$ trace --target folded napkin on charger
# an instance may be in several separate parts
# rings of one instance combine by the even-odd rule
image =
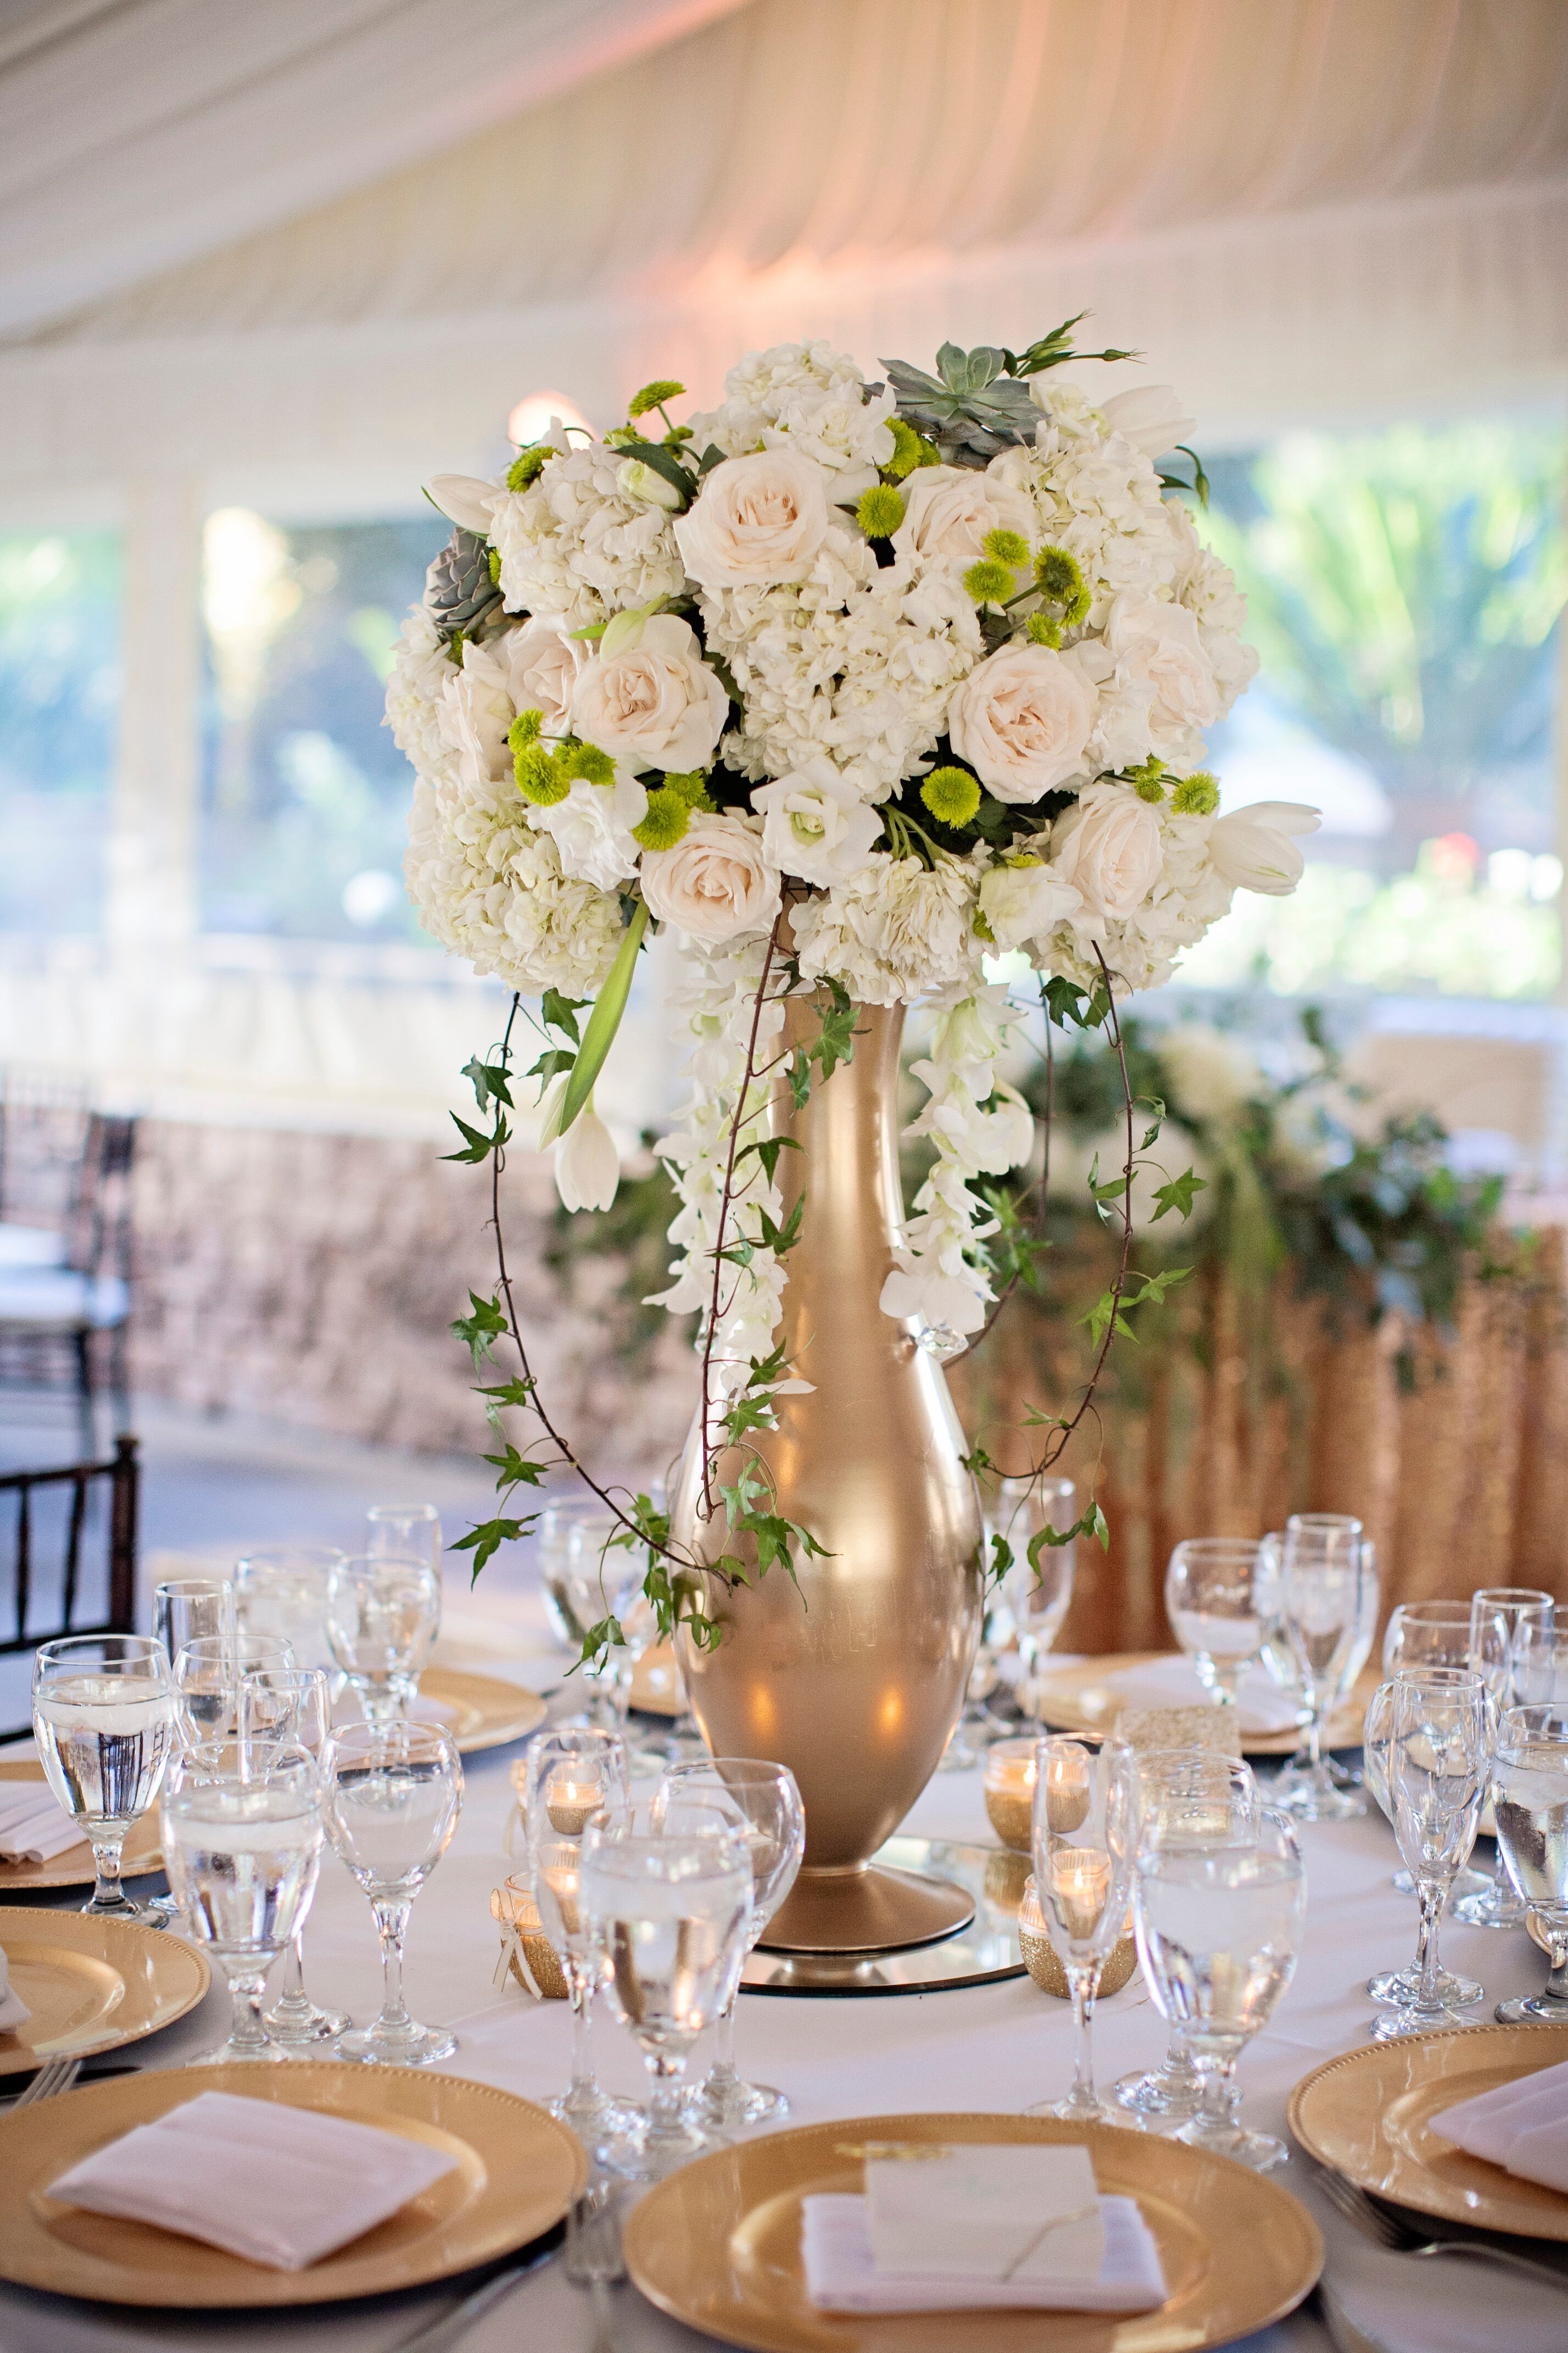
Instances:
[[[29,2021],[32,2012],[9,1986],[8,1962],[4,1949],[0,1947],[0,2034],[14,2034]]]
[[[0,1783],[0,1862],[46,1862],[83,1841],[81,1827],[59,1804],[47,1783],[29,1781]]]
[[[1568,2062],[1536,2072],[1432,2116],[1427,2124],[1433,2135],[1520,2177],[1568,2194]]]
[[[426,2144],[341,2117],[271,2101],[208,2091],[100,2149],[49,2185],[49,2196],[95,2212],[153,2224],[274,2269],[300,2271],[375,2226],[454,2167],[457,2159]]]
[[[821,2310],[868,2315],[1000,2308],[1135,2313],[1156,2309],[1167,2294],[1156,2244],[1131,2198],[1100,2197],[1087,2148],[980,2144],[867,2158],[865,2195],[821,2194],[803,2200],[802,2259],[811,2302]]]
[[[1189,1657],[1172,1655],[1114,1672],[1106,1679],[1111,1688],[1131,1706],[1145,1707],[1214,1704]],[[1240,1681],[1237,1707],[1241,1731],[1266,1736],[1296,1727],[1301,1704],[1299,1697],[1276,1686],[1263,1666],[1249,1667]]]

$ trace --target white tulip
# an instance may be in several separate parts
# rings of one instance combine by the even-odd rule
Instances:
[[[1265,801],[1248,806],[1215,820],[1208,836],[1208,855],[1223,880],[1262,895],[1289,896],[1300,881],[1305,858],[1292,837],[1310,834],[1321,827],[1321,812],[1305,805]]]
[[[479,479],[458,474],[443,474],[433,477],[425,488],[437,509],[451,521],[484,539],[489,535],[493,504],[499,493],[496,485]]]
[[[554,1149],[554,1177],[559,1197],[567,1210],[607,1209],[615,1200],[620,1170],[618,1153],[610,1130],[593,1110],[591,1097]]]
[[[1152,459],[1185,442],[1195,428],[1196,419],[1184,414],[1180,399],[1170,385],[1156,385],[1131,388],[1110,396],[1100,405],[1108,426],[1135,448]]]

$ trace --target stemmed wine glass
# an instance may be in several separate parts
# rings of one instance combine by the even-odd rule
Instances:
[[[1266,2024],[1293,1976],[1305,1911],[1306,1880],[1293,1830],[1285,1816],[1265,1810],[1240,1833],[1229,1827],[1213,1842],[1154,1842],[1141,1851],[1136,1870],[1136,1936],[1145,1979],[1161,2015],[1183,2031],[1201,2084],[1200,2106],[1174,2137],[1262,2171],[1286,2161],[1289,2148],[1275,2137],[1247,2131],[1237,2120],[1237,2067],[1244,2046]]]
[[[1053,1735],[1037,1744],[1032,1823],[1033,1862],[1037,1900],[1047,1934],[1068,1981],[1075,2023],[1075,2073],[1071,2091],[1064,2100],[1037,2103],[1025,2112],[1076,2122],[1124,2122],[1126,2113],[1109,2106],[1095,2092],[1091,2036],[1093,2008],[1106,1960],[1126,1929],[1137,1833],[1138,1800],[1132,1752],[1112,1740],[1097,1748],[1075,1738]]]
[[[1164,1595],[1167,1616],[1182,1649],[1188,1654],[1206,1692],[1220,1706],[1236,1707],[1242,1678],[1260,1655],[1276,1609],[1274,1556],[1255,1540],[1217,1536],[1186,1539],[1174,1546],[1167,1570]]]
[[[795,1883],[804,1852],[805,1828],[803,1801],[793,1773],[785,1767],[761,1760],[722,1757],[675,1766],[668,1770],[650,1807],[651,1824],[658,1831],[686,1826],[694,1807],[715,1806],[734,1823],[745,1843],[752,1876],[752,1901],[743,1945],[742,1966]],[[788,2098],[775,2088],[742,2082],[734,2065],[734,2021],[739,1991],[739,1978],[718,2021],[712,2066],[692,2098],[701,2121],[722,2130],[781,2117],[789,2113]]]
[[[1388,1761],[1396,1676],[1378,1686],[1368,1704],[1363,1728],[1363,1757],[1366,1785],[1381,1810],[1393,1822],[1394,1804],[1388,1783]],[[1402,1968],[1376,1972],[1367,1982],[1367,1992],[1377,2003],[1401,2009],[1420,1999],[1422,1973],[1412,1964]],[[1484,1989],[1479,1982],[1457,1976],[1444,1967],[1436,1971],[1436,1998],[1452,2009],[1480,2000]],[[1395,1874],[1394,1883],[1405,1893],[1415,1893],[1415,1880],[1407,1870]],[[1463,1870],[1456,1874],[1455,1885],[1463,1878],[1477,1878],[1480,1875]],[[1413,1667],[1400,1672],[1415,1674],[1426,1671]]]
[[[1246,1841],[1255,1822],[1258,1806],[1258,1789],[1250,1768],[1241,1760],[1189,1748],[1138,1751],[1135,1761],[1139,1804],[1138,1851],[1141,1856],[1161,1849],[1192,1851]],[[1165,2057],[1156,2068],[1122,2077],[1112,2088],[1116,2101],[1140,2117],[1184,2118],[1197,2112],[1202,2081],[1188,2052],[1184,2021],[1173,2018]]]
[[[442,1563],[442,1532],[437,1505],[427,1503],[413,1504],[377,1504],[368,1508],[365,1552],[370,1556],[420,1559],[439,1577]]]
[[[332,1670],[333,1662],[326,1633],[326,1602],[329,1579],[346,1556],[340,1548],[323,1544],[305,1544],[250,1549],[236,1562],[234,1584],[240,1628],[248,1633],[269,1634],[288,1641],[300,1667]]]
[[[245,1675],[292,1671],[296,1663],[291,1648],[280,1636],[240,1633],[195,1636],[177,1654],[174,1666],[175,1725],[183,1746],[210,1747],[237,1737],[238,1691]]]
[[[574,1518],[567,1532],[564,1562],[556,1571],[558,1583],[568,1600],[573,1620],[584,1630],[612,1617],[623,1629],[643,1588],[644,1558],[640,1547],[617,1542],[622,1525],[610,1514],[596,1514]],[[627,1646],[612,1645],[596,1664],[579,1671],[589,1687],[586,1718],[595,1728],[622,1733],[630,1701],[629,1670],[619,1652]]]
[[[406,2067],[427,2064],[454,2054],[457,2035],[413,2021],[403,2001],[403,1951],[413,1900],[451,1842],[463,1800],[463,1772],[456,1743],[444,1728],[417,1723],[351,1725],[329,1744],[325,1825],[331,1844],[370,1899],[384,1955],[383,2010],[370,2026],[342,2034],[335,2047],[342,2057]]]
[[[1415,2000],[1383,2010],[1370,2030],[1377,2040],[1474,2023],[1442,1991],[1438,1956],[1438,1925],[1456,1874],[1469,1855],[1487,1785],[1493,1718],[1482,1678],[1469,1671],[1435,1669],[1399,1676],[1394,1683],[1385,1771],[1395,1831],[1402,1853],[1415,1880],[1421,1913],[1415,1962],[1420,1980]]]
[[[300,1932],[315,1888],[321,1844],[321,1783],[314,1763],[300,1747],[263,1741],[253,1746],[243,1775],[227,1744],[189,1747],[171,1763],[163,1802],[162,1832],[168,1873],[186,1936],[211,1951],[230,1984],[232,2012],[229,2036],[205,2063],[281,2061],[289,2054],[268,2041],[260,2017],[267,1975],[279,1952]]]
[[[1387,1678],[1431,1668],[1466,1669],[1471,1666],[1471,1600],[1441,1599],[1398,1604],[1391,1613],[1382,1646],[1382,1670]],[[1451,1900],[1489,1891],[1493,1884],[1490,1874],[1468,1866],[1457,1875]],[[1413,1993],[1416,1981],[1414,1971],[1381,1972],[1372,1984],[1396,1985]],[[1403,1894],[1415,1892],[1413,1876],[1403,1867],[1393,1875],[1393,1884]],[[1368,1785],[1382,1811],[1390,1814],[1385,1788],[1382,1795],[1371,1781],[1369,1769]],[[1479,1987],[1464,1999],[1479,1999]],[[1373,1720],[1373,1709],[1369,1706],[1367,1723]],[[1382,1733],[1386,1746],[1386,1723]]]
[[[590,2010],[600,1974],[579,1901],[580,1845],[588,1823],[595,1817],[624,1820],[629,1813],[628,1772],[625,1744],[617,1736],[595,1728],[563,1726],[540,1735],[529,1748],[523,1802],[529,1872],[544,1933],[562,1965],[573,2013],[572,2072],[567,2092],[546,2105],[592,2146],[635,2132],[641,2126],[640,2113],[634,2105],[613,2099],[598,2084],[589,2046]]]
[[[310,1757],[325,1782],[331,1723],[331,1677],[321,1669],[267,1669],[240,1678],[237,1710],[238,1748],[242,1758],[251,1756],[260,1743],[269,1740],[298,1747]],[[282,1993],[263,2021],[272,2040],[286,2050],[308,2050],[343,2032],[351,2022],[346,2013],[318,2008],[304,1989],[302,1963],[304,1916],[302,1912],[286,1947]]]
[[[1481,1676],[1498,1717],[1524,1695],[1516,1687],[1521,1648],[1527,1640],[1534,1641],[1536,1658],[1555,1621],[1553,1597],[1536,1588],[1479,1588],[1472,1597],[1469,1666]],[[1468,1926],[1500,1928],[1522,1926],[1526,1914],[1505,1871],[1499,1871],[1477,1892],[1467,1894],[1453,1905],[1454,1916]]]
[[[1367,1580],[1376,1574],[1360,1521],[1340,1515],[1298,1514],[1288,1520],[1280,1564],[1280,1615],[1296,1666],[1307,1712],[1305,1748],[1275,1779],[1271,1800],[1308,1821],[1352,1819],[1366,1811],[1363,1794],[1337,1785],[1322,1747],[1324,1726],[1342,1688],[1347,1666],[1359,1643],[1366,1638]]]
[[[1549,1703],[1516,1706],[1503,1713],[1493,1758],[1491,1784],[1499,1850],[1518,1897],[1539,1917],[1550,1947],[1550,1972],[1546,1986],[1537,1994],[1499,2003],[1495,2015],[1500,2023],[1568,2022],[1568,1704]]]
[[[426,1559],[380,1554],[347,1556],[331,1573],[326,1588],[326,1630],[333,1657],[358,1697],[368,1723],[388,1725],[402,1715],[417,1690],[418,1678],[433,1650],[440,1624],[441,1589],[438,1576]]]
[[[131,1633],[66,1637],[39,1645],[32,1671],[33,1726],[37,1749],[52,1793],[93,1845],[96,1876],[93,1894],[83,1909],[89,1915],[163,1926],[163,1917],[135,1904],[124,1892],[121,1873],[124,1841],[132,1826],[156,1800],[174,1741],[174,1703],[167,1656],[156,1638]]]
[[[590,1823],[582,1843],[580,1900],[613,2006],[637,2040],[650,2079],[649,2117],[634,2166],[637,2177],[657,2179],[690,2158],[722,2144],[680,2112],[681,2082],[691,2047],[731,2000],[753,1906],[753,1872],[744,1839],[721,1824],[690,1832],[645,1835],[623,1820]]]
[[[1003,1580],[1002,1595],[1012,1613],[1017,1635],[1022,1679],[1018,1693],[1025,1715],[1038,1720],[1037,1685],[1045,1660],[1058,1638],[1070,1606],[1075,1581],[1076,1539],[1058,1546],[1047,1542],[1047,1533],[1071,1529],[1076,1519],[1076,1489],[1070,1478],[1044,1476],[1000,1480],[984,1516],[987,1537],[1002,1537],[1013,1556]]]

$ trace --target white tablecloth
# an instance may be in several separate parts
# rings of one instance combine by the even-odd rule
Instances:
[[[924,1996],[826,1998],[743,1996],[738,2027],[741,2068],[788,2093],[795,2123],[903,2110],[1013,2109],[1067,2090],[1070,2077],[1070,2015],[1025,1978]],[[461,2048],[447,2067],[540,2100],[562,2089],[568,2074],[569,2018],[565,2003],[535,2004],[512,1985],[491,1987],[497,1947],[488,1895],[509,1868],[500,1843],[511,1799],[508,1750],[468,1759],[465,1809],[454,1844],[415,1905],[405,1983],[416,2015],[457,2028]],[[1388,1828],[1378,1818],[1303,1832],[1310,1880],[1307,1939],[1296,1978],[1269,2029],[1241,2063],[1247,2122],[1282,2134],[1288,2092],[1322,2057],[1357,2043],[1373,2011],[1363,1989],[1371,1971],[1410,1957],[1415,1909],[1388,1883],[1398,1861]],[[1339,2353],[1560,2353],[1568,2343],[1568,2296],[1468,2261],[1415,2263],[1362,2242],[1313,2191],[1309,2165],[1296,2157],[1279,2179],[1312,2207],[1329,2242],[1328,2288],[1342,2316]],[[389,2353],[452,2299],[443,2289],[374,2306],[250,2321],[130,2313],[0,2288],[0,2353],[121,2353],[153,2346],[180,2353]],[[306,1942],[308,1984],[314,1995],[366,2017],[377,2003],[380,1968],[368,1905],[339,1863],[325,1862]],[[461,2353],[588,2353],[595,2341],[592,2308],[555,2260],[464,2336]],[[1489,2001],[1539,1986],[1545,1965],[1524,1936],[1447,1926],[1446,1957],[1486,1983]],[[1096,2019],[1096,2065],[1102,2083],[1159,2058],[1166,2032],[1137,1978]],[[939,1775],[905,1826],[924,1834],[989,1841],[977,1773]],[[692,2353],[713,2343],[660,2316],[626,2285],[614,2298],[617,2353]],[[147,2065],[189,2064],[216,2044],[224,2027],[224,1999],[216,1990],[194,2015],[134,2051]],[[1316,2307],[1244,2341],[1248,2353],[1323,2353],[1331,2341]],[[642,2090],[641,2066],[628,2037],[603,2014],[593,2031],[603,2080],[616,2089]]]

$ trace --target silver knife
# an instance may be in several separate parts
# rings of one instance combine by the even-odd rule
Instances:
[[[505,2267],[476,2288],[453,2309],[400,2343],[394,2353],[434,2353],[451,2343],[529,2274],[547,2264],[560,2251],[563,2240],[559,2235],[529,2250],[521,2259]]]

